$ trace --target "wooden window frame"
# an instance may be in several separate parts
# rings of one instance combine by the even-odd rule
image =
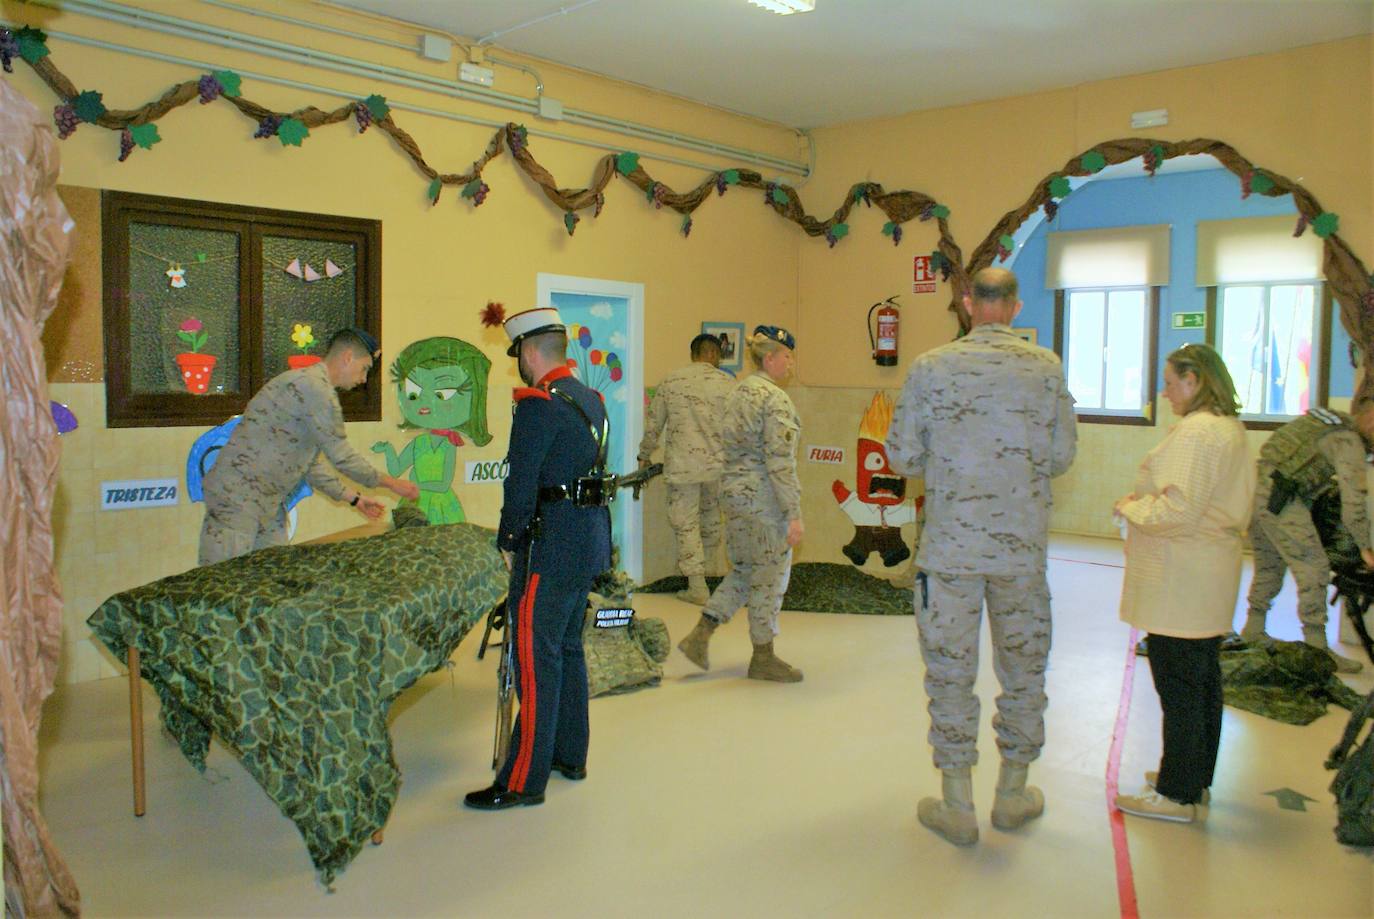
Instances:
[[[356,246],[357,290],[353,323],[381,341],[381,221],[270,209],[102,190],[103,326],[107,428],[217,425],[244,411],[249,400],[265,383],[262,304],[262,237],[296,236],[316,240],[348,241]],[[129,225],[135,221],[235,233],[239,241],[239,393],[195,395],[189,392],[134,393],[130,336]],[[372,370],[364,386],[339,394],[346,422],[381,420],[381,366]]]
[[[1076,411],[1076,420],[1081,423],[1139,426],[1154,426],[1158,399],[1158,346],[1161,288],[1157,285],[1141,285],[1147,287],[1149,294],[1146,373],[1147,395],[1146,406],[1142,415],[1096,414],[1090,411]],[[1065,289],[1056,289],[1054,293],[1054,350],[1063,362],[1066,330],[1066,303]]]
[[[1333,298],[1330,287],[1324,280],[1318,280],[1318,324],[1321,334],[1316,392],[1312,405],[1326,407],[1329,399],[1331,352],[1332,340],[1331,327],[1334,311]],[[1206,343],[1215,349],[1218,329],[1219,307],[1218,286],[1208,286],[1206,290]],[[1247,430],[1274,431],[1293,419],[1248,419],[1242,416],[1241,420]],[[1253,282],[1267,287],[1285,282]]]

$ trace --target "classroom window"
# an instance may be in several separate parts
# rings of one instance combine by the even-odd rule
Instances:
[[[1067,383],[1080,419],[1112,423],[1149,424],[1154,400],[1154,330],[1157,311],[1157,287],[1063,289],[1056,294],[1056,348],[1064,364]]]
[[[364,328],[380,338],[380,221],[280,211],[106,191],[102,194],[103,320],[106,368],[107,426],[122,427],[217,424],[242,411],[263,383],[285,370],[321,359],[331,334],[348,326]],[[380,420],[381,369],[374,369],[365,386],[339,394],[346,420]]]
[[[1246,421],[1282,423],[1325,401],[1324,329],[1329,321],[1330,309],[1323,285],[1318,281],[1226,284],[1213,289],[1210,297],[1216,317],[1215,344],[1229,370],[1242,405],[1242,416]]]

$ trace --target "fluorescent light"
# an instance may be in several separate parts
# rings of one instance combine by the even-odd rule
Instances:
[[[752,4],[781,15],[789,15],[796,12],[806,12],[814,10],[815,0],[747,0]]]

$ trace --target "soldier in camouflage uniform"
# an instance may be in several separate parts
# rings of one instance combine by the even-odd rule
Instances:
[[[1260,451],[1253,517],[1250,532],[1254,553],[1254,575],[1248,598],[1249,614],[1241,635],[1247,641],[1264,641],[1266,616],[1271,603],[1282,587],[1285,570],[1291,569],[1298,588],[1298,611],[1305,643],[1329,650],[1326,635],[1327,606],[1325,592],[1330,580],[1331,566],[1308,509],[1319,497],[1339,489],[1342,522],[1359,548],[1366,566],[1374,567],[1369,518],[1366,509],[1366,455],[1374,435],[1374,403],[1365,403],[1355,417],[1319,407],[1276,430]],[[1361,670],[1360,662],[1332,653],[1338,672],[1352,673]]]
[[[726,542],[731,571],[712,594],[696,627],[677,647],[700,668],[709,669],[708,648],[711,635],[720,624],[730,620],[741,605],[747,605],[750,635],[754,650],[748,670],[748,678],[781,682],[800,682],[804,674],[776,656],[772,644],[778,631],[777,618],[790,576],[792,548],[802,540],[803,528],[796,460],[800,423],[793,403],[781,388],[791,375],[795,339],[786,329],[760,325],[748,340],[750,358],[758,371],[736,386],[726,399],[721,428],[724,456],[721,495],[727,517]]]
[[[1044,677],[1050,645],[1051,620],[1046,567],[1051,478],[1068,470],[1076,448],[1075,416],[1058,357],[1021,339],[1008,326],[1020,306],[1015,275],[1003,269],[983,269],[972,280],[972,296],[963,299],[974,326],[966,336],[916,358],[906,381],[885,443],[893,470],[925,479],[926,521],[915,562],[921,570],[916,605],[935,764],[942,772],[943,797],[922,799],[917,812],[922,823],[957,845],[976,843],[978,830],[972,802],[971,769],[977,760],[979,701],[974,694],[982,607],[986,601],[993,640],[994,668],[1002,687],[993,722],[1002,759],[992,817],[996,827],[1009,830],[1042,813],[1042,792],[1026,783],[1028,764],[1038,756],[1044,740]]]
[[[206,509],[200,541],[199,564],[208,565],[266,547],[287,543],[285,502],[304,477],[314,489],[338,501],[345,501],[370,518],[380,517],[385,506],[355,490],[353,494],[321,459],[321,452],[336,469],[364,487],[384,486],[402,497],[417,498],[418,486],[379,472],[346,441],[343,415],[336,389],[352,389],[364,382],[379,349],[370,335],[362,330],[346,329],[332,336],[325,360],[304,369],[286,371],[268,382],[250,401],[240,421],[202,484]]]
[[[719,501],[719,482],[723,463],[719,423],[726,397],[734,387],[734,380],[718,368],[722,354],[718,338],[703,333],[691,341],[692,363],[668,375],[658,386],[650,405],[638,456],[641,468],[648,465],[662,435],[668,518],[676,536],[679,569],[688,579],[688,590],[678,596],[700,606],[709,596],[705,580],[705,559],[715,557],[719,545],[722,523]]]

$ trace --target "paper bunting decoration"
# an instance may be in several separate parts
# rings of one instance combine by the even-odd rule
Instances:
[[[325,267],[325,276],[329,278],[333,278],[342,274],[344,269],[340,268],[337,264],[333,263],[331,259],[327,259]]]
[[[304,267],[304,280],[307,282],[311,282],[319,280],[322,276],[311,266],[307,263]]]
[[[177,266],[167,268],[165,273],[169,280],[169,287],[173,289],[179,289],[184,288],[188,285],[185,280],[185,268]]]
[[[303,278],[303,274],[299,258],[293,258],[284,268],[285,272],[297,278]]]

